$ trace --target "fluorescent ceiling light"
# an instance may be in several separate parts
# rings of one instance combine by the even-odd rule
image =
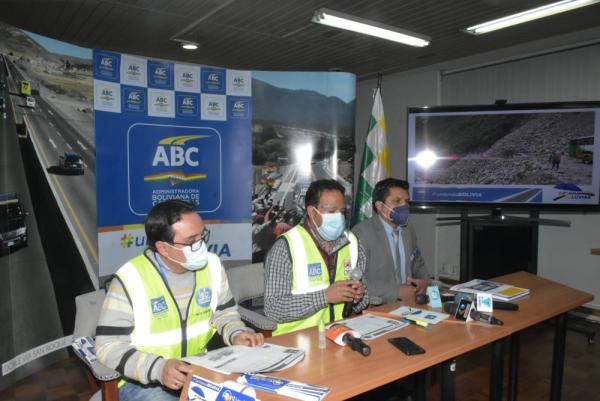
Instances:
[[[315,11],[312,21],[321,24],[333,27],[352,31],[389,40],[417,47],[423,47],[428,45],[431,40],[430,37],[398,28],[343,13],[325,8],[322,8]]]
[[[600,2],[600,0],[565,0],[542,6],[515,14],[469,27],[464,30],[465,32],[477,35],[497,30],[538,19],[590,5]]]
[[[197,50],[199,46],[198,45],[198,44],[191,42],[182,42],[181,45],[182,48],[186,50]]]

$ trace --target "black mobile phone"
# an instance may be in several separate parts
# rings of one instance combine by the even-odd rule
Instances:
[[[397,348],[407,355],[413,355],[422,354],[426,352],[423,348],[406,337],[398,337],[394,338],[389,338],[388,341]]]

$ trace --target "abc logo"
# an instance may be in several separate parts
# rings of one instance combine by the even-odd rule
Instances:
[[[208,82],[213,83],[219,83],[219,74],[215,73],[210,73],[207,78]]]
[[[140,101],[141,99],[140,93],[138,92],[130,92],[128,98],[131,101]]]
[[[166,67],[157,67],[155,70],[155,75],[159,77],[166,77],[167,73],[167,71]]]
[[[197,155],[199,149],[196,147],[188,147],[187,149],[181,146],[172,146],[166,147],[162,145],[159,145],[156,150],[152,164],[152,166],[181,166],[186,165],[194,167],[198,166],[199,162],[193,156]]]
[[[100,61],[100,65],[104,67],[107,67],[112,68],[113,66],[113,59],[109,57],[102,57]]]
[[[233,111],[241,112],[245,111],[246,108],[245,103],[244,101],[235,101],[233,105]]]

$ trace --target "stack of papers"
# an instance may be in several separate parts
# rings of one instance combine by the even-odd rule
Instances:
[[[262,375],[245,374],[237,379],[238,382],[252,387],[257,390],[261,390],[305,401],[320,401],[330,392],[329,388],[321,386],[307,384],[295,381]]]
[[[436,324],[450,316],[448,314],[427,310],[411,307],[403,306],[390,312],[391,314],[400,316],[410,320],[423,322],[429,324]]]
[[[527,295],[530,293],[529,289],[522,288],[487,280],[474,279],[466,283],[458,284],[452,287],[451,290],[460,292],[475,293],[486,293],[491,294],[494,299],[505,301],[511,301]]]
[[[338,321],[327,326],[330,327],[335,324],[335,325],[340,324],[348,327],[359,334],[361,339],[366,340],[371,340],[379,337],[408,325],[408,323],[393,319],[378,316],[370,314],[365,314],[354,318]]]
[[[256,401],[256,394],[254,389],[236,382],[229,381],[219,384],[193,374],[190,384],[188,388],[187,399],[189,401]]]
[[[278,371],[289,368],[303,359],[305,353],[303,349],[286,347],[266,343],[261,346],[251,347],[235,345],[214,350],[201,355],[186,357],[182,359],[189,363],[207,368],[224,374],[237,373],[249,373]]]

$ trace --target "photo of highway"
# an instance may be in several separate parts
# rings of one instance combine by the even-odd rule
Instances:
[[[7,361],[22,352],[73,332],[74,296],[94,289],[98,284],[98,265],[96,231],[95,153],[90,102],[84,95],[74,95],[72,81],[85,88],[87,75],[91,94],[91,68],[87,72],[82,68],[80,59],[51,53],[22,31],[3,24],[0,28],[0,162],[2,166],[0,178],[1,237],[0,260],[0,302],[4,323],[0,329],[0,360]],[[63,357],[59,352],[30,363],[17,374],[24,376],[46,360],[58,360]]]
[[[353,119],[354,98],[347,102],[338,98],[307,90],[291,90],[284,87],[277,87],[254,78],[253,83],[253,105],[254,109],[253,134],[253,188],[252,213],[253,263],[262,261],[276,238],[303,220],[305,212],[305,193],[312,181],[320,179],[335,179],[345,187],[347,211],[351,210],[352,203],[353,159],[354,150]],[[339,114],[350,116],[346,119],[331,121],[332,109],[345,111]],[[273,99],[279,100],[276,108],[270,103]],[[304,79],[303,73],[295,73]]]
[[[19,50],[9,50],[4,58],[8,74],[7,87],[13,99],[24,100],[24,104],[16,108],[14,117],[17,123],[22,124],[23,136],[30,140],[45,171],[48,181],[80,252],[91,280],[98,281],[98,264],[96,232],[96,207],[95,152],[93,132],[91,61],[91,53],[86,65],[82,66],[83,60],[52,54],[31,38],[20,31],[13,28],[12,35],[21,35],[21,45],[11,47]],[[23,83],[30,83],[30,97],[24,92]],[[78,160],[78,168],[67,161],[74,157]],[[34,104],[30,107],[26,103],[28,98],[34,98]],[[2,32],[11,28],[4,25]]]

